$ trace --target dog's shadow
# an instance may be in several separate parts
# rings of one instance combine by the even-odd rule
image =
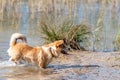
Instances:
[[[66,65],[49,65],[48,68],[61,69],[76,68],[90,68],[101,67],[98,65],[70,65],[64,64]]]

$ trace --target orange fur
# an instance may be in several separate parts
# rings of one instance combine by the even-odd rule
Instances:
[[[27,61],[28,62],[33,63],[40,67],[41,68],[46,68],[46,67],[51,61],[53,57],[58,57],[61,50],[60,45],[61,45],[65,42],[63,40],[59,40],[54,42],[47,45],[46,45],[39,47],[32,47],[28,45],[27,46],[27,41],[25,36],[19,33],[16,34],[16,33],[12,35],[10,42],[10,48],[8,49],[8,53],[11,58],[9,59],[12,61],[16,63],[17,64],[19,64],[21,60]],[[17,43],[17,39],[21,39],[22,41],[22,43]]]

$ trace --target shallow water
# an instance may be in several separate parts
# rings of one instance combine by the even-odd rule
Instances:
[[[54,15],[54,18],[60,18],[60,20],[64,19],[64,17],[74,17],[77,21],[76,23],[78,24],[84,21],[89,23],[90,24],[92,29],[94,33],[94,35],[90,40],[90,44],[86,46],[88,50],[103,51],[113,51],[117,50],[117,47],[115,42],[117,34],[119,34],[120,32],[120,5],[119,7],[120,2],[119,0],[114,2],[114,0],[105,4],[98,0],[88,0],[88,3],[83,0],[70,0],[72,1],[64,0],[48,0],[50,1],[42,0],[35,0],[37,1],[31,0],[15,0],[17,1],[11,0],[0,0],[0,49],[0,80],[44,80],[42,79],[49,80],[54,79],[54,76],[57,76],[57,68],[60,73],[59,68],[66,66],[60,66],[62,67],[56,66],[50,66],[48,67],[48,71],[39,72],[36,68],[35,66],[30,66],[20,65],[16,66],[12,63],[8,61],[9,57],[7,53],[7,49],[9,48],[9,44],[10,36],[15,32],[19,32],[24,34],[27,36],[28,44],[32,46],[41,45],[43,44],[43,40],[40,35],[39,30],[39,25],[41,20],[42,22],[42,14],[47,14]],[[100,30],[94,32],[98,27],[101,27]],[[59,77],[64,77],[60,75],[54,80],[58,80]],[[74,78],[73,72],[69,77],[73,75],[72,79],[73,78]],[[101,40],[97,40],[97,36],[99,39]],[[75,77],[79,77],[77,76],[75,75]],[[53,69],[55,68],[56,70]]]

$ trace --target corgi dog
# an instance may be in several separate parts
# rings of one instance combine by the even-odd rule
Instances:
[[[22,34],[18,33],[14,33],[14,35],[13,33],[10,40],[10,44],[9,44],[10,46],[7,52],[9,53],[7,54],[11,57],[10,58],[9,60],[17,64],[20,64],[21,60],[27,61],[29,63],[33,63],[40,67],[41,68],[46,68],[46,67],[51,61],[53,57],[58,57],[62,49],[62,47],[61,47],[64,43],[64,41],[62,40],[58,40],[52,43],[38,47],[40,46],[37,47],[34,47],[30,46],[27,44],[27,40],[25,36]],[[18,39],[19,41],[19,39],[23,41],[21,42],[17,42]]]

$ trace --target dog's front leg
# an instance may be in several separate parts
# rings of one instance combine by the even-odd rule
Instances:
[[[39,65],[40,68],[44,68],[45,70],[46,66],[44,62],[43,63],[42,61]]]
[[[9,61],[11,61],[15,63],[16,65],[21,64],[20,59],[16,58],[10,58]]]

